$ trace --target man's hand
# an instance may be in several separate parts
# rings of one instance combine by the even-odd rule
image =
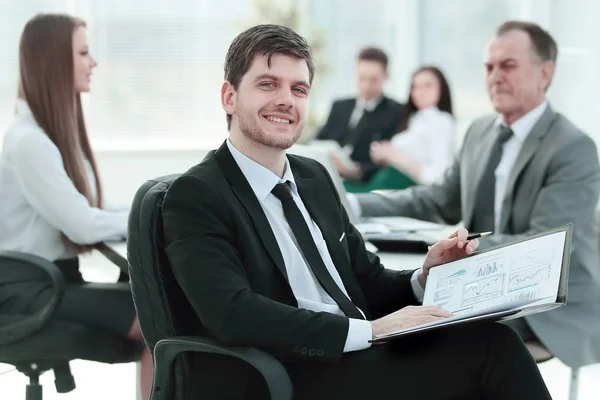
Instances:
[[[381,142],[372,142],[370,149],[370,156],[372,161],[377,164],[382,165],[388,165],[394,157],[397,150],[392,146],[391,142],[387,141],[383,141]]]
[[[390,314],[371,322],[372,328],[373,338],[379,335],[386,334],[399,330],[416,326],[440,320],[452,316],[451,313],[437,306],[408,306]]]
[[[425,286],[426,279],[430,269],[435,266],[457,260],[471,254],[477,249],[479,242],[477,239],[467,241],[468,232],[465,228],[460,228],[449,236],[449,237],[440,241],[431,247],[424,262],[422,270],[418,277],[421,286]]]
[[[333,150],[330,154],[333,163],[341,177],[348,180],[359,181],[362,179],[362,171],[359,163],[355,162],[353,166],[351,167],[346,166],[339,158]]]

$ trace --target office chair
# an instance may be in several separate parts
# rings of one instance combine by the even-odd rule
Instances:
[[[69,365],[70,360],[81,359],[107,363],[123,363],[135,361],[140,359],[143,346],[139,343],[119,338],[103,331],[72,322],[54,320],[52,317],[64,294],[64,279],[59,269],[51,262],[33,255],[14,252],[0,252],[0,269],[9,276],[21,276],[13,271],[28,269],[32,280],[25,282],[14,281],[8,285],[19,285],[26,294],[29,284],[37,288],[40,281],[47,283],[46,289],[37,295],[49,298],[43,307],[31,315],[0,314],[0,363],[12,364],[20,372],[27,376],[30,381],[26,388],[26,400],[42,400],[42,387],[39,383],[39,376],[50,369],[54,370],[57,393],[66,393],[75,389],[75,383]],[[11,298],[3,301],[20,301],[20,299]]]
[[[288,400],[292,398],[292,384],[286,370],[273,356],[258,349],[249,347],[226,346],[209,337],[193,336],[193,330],[200,322],[177,282],[171,269],[163,247],[162,201],[170,185],[178,175],[171,175],[148,181],[139,188],[134,198],[130,215],[127,246],[130,278],[134,301],[143,335],[154,359],[154,371],[152,400],[183,400],[188,398],[188,382],[194,378],[189,376],[190,352],[212,354],[237,358],[253,366],[264,378],[272,400]]]

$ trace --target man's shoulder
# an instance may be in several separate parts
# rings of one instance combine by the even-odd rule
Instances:
[[[333,101],[332,108],[347,107],[354,107],[357,101],[356,97],[348,97],[346,98],[342,98],[336,99]]]
[[[585,138],[589,138],[589,135],[586,133],[574,123],[566,117],[560,113],[555,112],[555,117],[552,125],[549,130],[554,133],[567,139],[574,140],[580,140]]]
[[[478,117],[473,120],[469,128],[469,131],[479,132],[483,133],[487,130],[494,124],[498,117],[497,113],[491,113]]]
[[[401,110],[404,106],[403,104],[396,100],[390,97],[384,95],[382,98],[382,102],[384,103],[386,109]]]
[[[322,176],[325,167],[320,163],[316,160],[311,158],[299,155],[287,153],[287,156],[291,167],[294,173],[300,174],[306,177],[318,177]]]
[[[194,192],[203,192],[203,189],[207,189],[208,194],[214,191],[215,187],[221,184],[225,180],[224,176],[215,159],[214,155],[214,151],[210,151],[202,162],[193,166],[173,180],[167,192],[167,197],[177,194],[190,195]]]

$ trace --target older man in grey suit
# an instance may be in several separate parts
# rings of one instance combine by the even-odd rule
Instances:
[[[424,220],[456,224],[462,220],[470,232],[495,231],[493,235],[481,241],[482,246],[499,244],[570,223],[574,229],[567,305],[562,308],[517,320],[512,324],[525,341],[540,341],[552,353],[569,366],[575,367],[600,361],[600,268],[598,254],[598,232],[594,217],[600,190],[600,170],[595,143],[566,118],[553,110],[544,97],[552,78],[557,54],[557,44],[548,33],[535,24],[510,21],[501,25],[487,47],[485,61],[488,93],[497,114],[476,120],[467,131],[462,149],[452,166],[440,181],[428,187],[419,187],[388,194],[363,194],[356,197],[363,216],[407,216]]]

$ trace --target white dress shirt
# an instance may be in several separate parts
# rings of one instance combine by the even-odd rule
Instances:
[[[517,159],[523,144],[534,126],[546,109],[548,104],[546,99],[541,104],[510,125],[513,132],[513,136],[503,144],[503,151],[501,159],[495,171],[495,197],[494,202],[495,231],[500,233],[499,228],[503,200],[507,189],[506,185],[512,169]],[[495,125],[497,126],[501,124],[508,126],[503,119],[502,116],[498,116]]]
[[[111,212],[90,206],[86,197],[80,194],[68,176],[64,167],[62,157],[57,147],[36,122],[26,102],[18,99],[16,116],[5,135],[0,161],[0,250],[18,251],[33,254],[52,261],[77,256],[72,250],[66,248],[61,237],[61,231],[73,242],[79,244],[93,244],[103,241],[126,237],[128,211]],[[93,195],[95,196],[95,181],[90,165],[86,160],[85,165]]]
[[[276,184],[291,181],[292,196],[307,223],[314,241],[327,269],[335,282],[346,296],[348,295],[340,276],[332,260],[325,241],[319,228],[310,216],[298,193],[294,178],[287,159],[283,179],[279,177],[266,168],[247,157],[238,150],[227,139],[227,145],[234,159],[251,186],[265,214],[276,239],[284,260],[290,286],[300,308],[318,312],[326,312],[344,316],[343,312],[337,304],[322,287],[312,272],[298,246],[294,235],[285,217],[281,203],[271,192]],[[369,321],[349,318],[349,329],[344,348],[344,352],[360,350],[370,347],[369,341],[372,337],[372,327]]]
[[[409,121],[408,129],[393,136],[391,142],[394,148],[422,166],[418,184],[428,185],[440,178],[453,161],[454,120],[451,114],[441,111],[437,107],[433,106],[416,112]]]

